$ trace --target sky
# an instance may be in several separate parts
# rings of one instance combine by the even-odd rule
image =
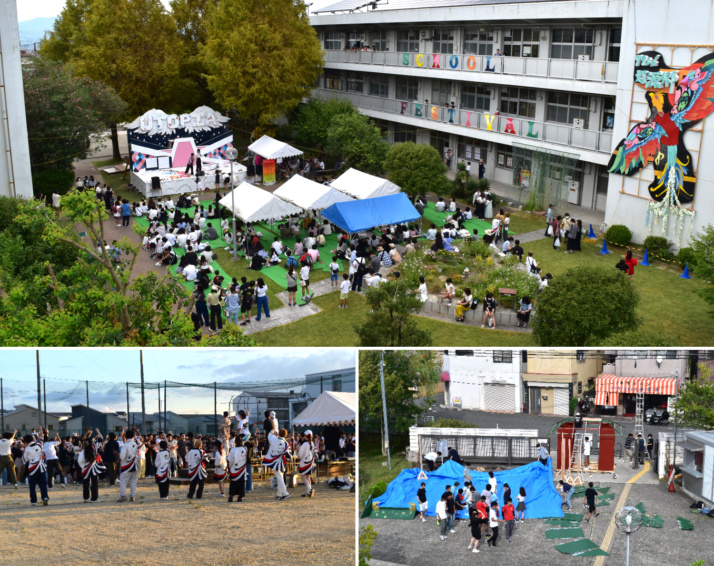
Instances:
[[[293,349],[289,348],[237,350],[200,348],[196,349],[144,349],[144,367],[145,383],[161,383],[165,380],[186,383],[279,381],[302,377],[306,374],[355,367],[355,352],[351,349]],[[40,349],[40,376],[46,379],[48,412],[69,412],[71,404],[84,404],[86,397],[85,380],[89,381],[90,407],[105,411],[126,411],[126,382],[140,383],[140,354],[138,349],[112,349],[88,348],[84,349]],[[37,407],[37,378],[36,349],[0,349],[0,376],[3,380],[3,399],[6,410],[22,403]],[[193,388],[168,388],[168,410],[180,413],[213,413],[213,389]],[[154,389],[145,392],[146,413],[156,412],[158,408],[158,392]],[[228,410],[229,401],[239,391],[218,391],[219,411]],[[140,389],[130,389],[130,411],[140,411]]]

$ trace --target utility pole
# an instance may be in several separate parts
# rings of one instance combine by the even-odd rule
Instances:
[[[167,423],[167,419],[168,415],[167,414],[167,405],[166,384],[166,379],[164,382],[164,430],[166,431],[167,427],[168,429]]]
[[[0,428],[0,432],[4,432],[4,408],[3,387],[2,378],[0,378],[0,422],[1,420]]]
[[[140,350],[140,361],[141,383],[141,409],[142,413],[141,430],[144,431],[145,423],[145,402],[144,375],[143,356],[143,352],[144,351]]]
[[[129,384],[127,381],[126,386],[126,390],[127,410],[126,414],[127,416],[127,426],[129,425],[130,411],[130,405],[129,388]]]
[[[380,369],[380,375],[382,398],[383,412],[385,432],[385,445],[387,456],[388,469],[391,470],[391,461],[389,443],[389,439],[388,422],[385,390],[384,377],[384,351],[381,352]]]
[[[92,430],[90,419],[89,402],[89,397],[88,380],[85,381],[86,389],[86,406],[87,426],[88,430]]]
[[[41,430],[42,427],[42,415],[41,411],[42,405],[41,399],[40,374],[40,361],[39,348],[36,352],[37,381],[37,389],[38,411],[38,425]]]
[[[158,411],[157,415],[158,417],[158,423],[159,431],[163,430],[162,429],[162,420],[161,399],[161,387],[159,383],[157,387],[158,399]]]
[[[47,428],[47,414],[46,393],[46,379],[43,379],[43,395],[44,417],[44,426],[46,430]]]
[[[218,435],[217,422],[218,418],[217,413],[217,384],[218,383],[214,382],[214,424],[215,434]]]

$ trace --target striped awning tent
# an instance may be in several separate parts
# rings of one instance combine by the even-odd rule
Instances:
[[[643,393],[649,395],[665,395],[674,396],[676,393],[676,378],[672,377],[623,377],[610,374],[603,374],[596,379],[596,392],[595,405],[603,405],[614,406],[618,405],[618,397],[620,393]]]

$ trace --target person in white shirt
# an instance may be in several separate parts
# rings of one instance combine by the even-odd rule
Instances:
[[[312,444],[312,430],[307,430],[304,434],[304,439],[301,443],[298,449],[298,459],[299,461],[298,468],[306,488],[306,493],[301,496],[303,497],[313,497],[314,493],[311,482],[311,474],[314,468],[314,456]]]
[[[448,208],[449,212],[455,212],[457,207],[456,203],[455,198],[452,197]]]
[[[98,500],[98,480],[100,475],[107,470],[103,463],[100,454],[98,456],[96,446],[88,439],[84,441],[84,447],[79,457],[78,463],[83,485],[83,496],[84,502],[89,502],[91,492],[91,501],[94,502]]]
[[[154,465],[156,470],[155,475],[155,480],[158,485],[160,497],[161,500],[167,500],[169,493],[169,478],[171,470],[171,455],[168,448],[168,444],[166,440],[161,440],[159,443],[158,449],[154,459]]]
[[[419,295],[419,297],[422,303],[426,302],[428,298],[428,294],[427,285],[426,285],[424,276],[420,276],[419,279],[420,284],[418,289]]]
[[[310,293],[309,286],[310,266],[304,265],[300,271],[300,276],[302,291],[302,298],[305,302],[309,302],[313,298],[314,293]]]
[[[430,229],[427,230],[425,237],[428,240],[435,240],[436,236],[437,230],[434,224],[432,224]]]
[[[490,490],[492,494],[496,494],[497,492],[497,480],[494,475],[494,474],[492,471],[488,472],[489,478],[488,483],[491,488]]]
[[[245,443],[250,437],[249,418],[249,412],[247,407],[245,407],[244,410],[238,410],[237,437],[242,439]]]
[[[181,273],[186,281],[195,281],[197,277],[197,271],[196,266],[191,264],[187,264],[183,269]]]
[[[444,201],[440,196],[438,201],[435,205],[435,210],[438,212],[444,212],[446,207],[446,203]]]
[[[498,503],[494,501],[490,506],[489,521],[489,525],[492,531],[491,536],[487,540],[488,545],[491,546],[496,547],[497,543],[499,522],[503,522],[498,517]]]
[[[15,489],[18,489],[16,470],[11,451],[17,432],[16,428],[13,433],[5,432],[0,439],[0,476],[4,470],[7,470],[7,478],[9,483],[13,485]]]
[[[246,470],[249,463],[248,458],[248,452],[246,448],[243,444],[243,440],[237,437],[235,440],[235,446],[230,450],[227,460],[227,465],[229,466],[230,482],[228,502],[234,502],[233,498],[237,496],[237,502],[241,502],[245,495]]]
[[[447,505],[447,497],[443,494],[441,498],[437,504],[436,509],[437,522],[439,523],[440,527],[440,538],[443,542],[447,537],[448,524]]]
[[[473,218],[471,209],[468,207],[467,206],[464,212],[464,219],[466,220],[470,220]]]
[[[344,273],[343,276],[343,280],[340,284],[340,288],[341,292],[340,295],[339,308],[343,309],[348,307],[348,299],[350,288],[350,283],[348,274]]]
[[[39,485],[43,505],[48,505],[49,500],[47,486],[47,470],[41,441],[35,441],[32,435],[27,435],[22,439],[25,447],[22,459],[25,469],[25,474],[29,481],[29,486],[31,505],[35,506],[37,503],[36,489]]]
[[[375,274],[372,270],[365,276],[364,281],[368,287],[378,287],[382,280],[381,276],[379,274]]]
[[[285,439],[287,435],[286,429],[281,429],[277,436],[274,431],[269,431],[268,438],[269,447],[263,459],[263,465],[272,469],[277,485],[277,498],[282,501],[287,500],[290,496],[287,491],[284,481],[283,475],[288,459],[290,459],[290,452],[289,445]]]
[[[125,432],[125,442],[120,451],[120,468],[121,472],[120,479],[120,498],[117,502],[123,502],[127,500],[126,493],[127,484],[130,486],[130,502],[135,501],[135,495],[138,478],[139,464],[139,452],[143,444],[140,439],[135,439],[135,433],[132,429]]]
[[[60,443],[59,433],[56,433],[54,440],[50,441],[46,433],[44,436],[43,451],[47,468],[48,483],[47,486],[49,490],[53,488],[55,474],[59,474],[61,478],[60,486],[65,489],[65,478],[56,453],[56,448]]]
[[[279,255],[283,254],[284,252],[284,248],[282,243],[276,235],[275,240],[271,246],[272,249]]]
[[[207,476],[206,465],[206,457],[205,453],[202,449],[202,440],[196,438],[193,443],[194,448],[187,453],[186,457],[186,461],[188,468],[188,475],[190,482],[189,491],[187,497],[190,501],[195,495],[197,499],[201,499],[205,482]]]
[[[227,472],[227,465],[226,454],[223,443],[219,439],[214,442],[214,481],[218,482],[220,494],[219,493],[220,498],[225,496],[225,480]]]
[[[437,458],[437,457],[441,456],[441,452],[429,452],[424,455],[424,459],[425,459],[429,468],[429,471],[434,471]]]
[[[592,442],[589,437],[585,437],[583,443],[584,469],[588,470],[590,466],[590,458],[591,452]]]

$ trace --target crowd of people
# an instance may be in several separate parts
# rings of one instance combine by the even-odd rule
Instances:
[[[58,485],[64,490],[68,484],[82,484],[84,503],[98,501],[100,480],[106,481],[108,486],[119,484],[119,503],[135,500],[138,479],[153,479],[157,484],[160,500],[168,500],[172,477],[189,479],[188,499],[201,499],[210,468],[214,469],[212,480],[219,486],[217,496],[225,497],[225,482],[230,483],[228,501],[242,501],[246,493],[253,491],[253,465],[259,465],[273,471],[278,497],[283,501],[290,497],[285,487],[285,477],[289,464],[293,463],[306,488],[305,497],[314,496],[311,477],[317,462],[322,459],[355,456],[355,435],[342,433],[335,450],[326,450],[324,437],[309,430],[293,434],[280,427],[273,411],[266,411],[263,422],[250,427],[248,410],[239,411],[235,423],[225,412],[217,436],[205,436],[191,432],[176,434],[161,432],[142,434],[134,427],[125,428],[119,435],[110,431],[105,437],[98,430],[62,437],[43,428],[17,439],[17,431],[4,433],[0,439],[0,474],[5,482],[17,488],[23,482],[28,485],[32,506],[38,504],[37,489],[43,505],[49,504],[49,491]]]

